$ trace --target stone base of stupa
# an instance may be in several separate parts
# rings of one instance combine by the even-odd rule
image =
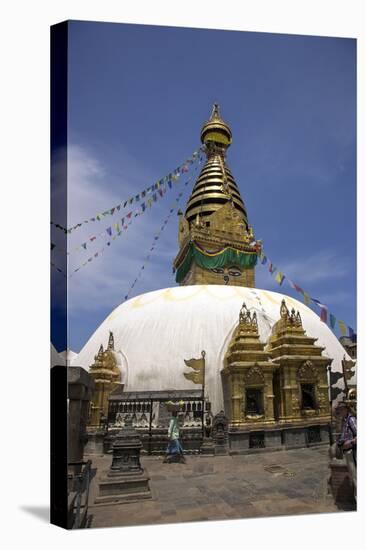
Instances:
[[[143,471],[140,473],[133,473],[109,472],[103,477],[99,483],[99,496],[96,498],[95,505],[110,504],[119,504],[136,500],[152,498],[149,483],[149,476]]]

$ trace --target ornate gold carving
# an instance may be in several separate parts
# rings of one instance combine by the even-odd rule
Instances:
[[[247,386],[263,386],[265,382],[265,380],[264,375],[262,370],[259,366],[255,365],[256,366],[251,367],[246,373],[244,377],[246,387]]]
[[[305,362],[298,368],[297,375],[298,380],[302,382],[308,382],[313,383],[317,381],[318,381],[318,377],[319,377],[317,368],[316,368],[312,362],[308,360],[308,361]]]

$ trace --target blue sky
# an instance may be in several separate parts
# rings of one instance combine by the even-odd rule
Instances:
[[[348,39],[100,23],[71,22],[69,37],[69,131],[68,138],[69,172],[69,224],[73,225],[113,206],[144,189],[168,173],[188,157],[198,147],[201,124],[209,117],[213,102],[219,102],[223,118],[231,125],[234,141],[228,152],[228,163],[239,187],[257,238],[262,239],[266,253],[281,270],[311,295],[329,306],[330,311],[356,330],[356,40]],[[180,185],[143,216],[139,217],[102,255],[75,274],[69,281],[69,332],[71,349],[78,352],[100,323],[122,300],[149,251],[154,234],[160,227],[178,190],[184,190],[183,208],[191,188]],[[132,295],[174,285],[171,264],[177,250],[177,217],[173,216]],[[258,265],[256,287],[277,290],[300,298],[285,282],[281,289],[264,267]],[[89,224],[71,234],[70,247],[77,246],[95,232],[100,232],[114,220],[110,218],[93,225]],[[76,266],[91,254],[78,252],[70,257],[70,266]],[[104,245],[101,239],[91,252]]]

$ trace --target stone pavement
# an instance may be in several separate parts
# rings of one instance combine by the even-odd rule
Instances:
[[[142,456],[142,464],[150,476],[150,486],[153,499],[127,503],[98,506],[93,504],[98,492],[98,479],[103,471],[107,470],[111,463],[112,456],[92,457],[93,462],[92,467],[98,469],[92,482],[89,501],[90,527],[105,527],[215,520],[291,515],[339,511],[328,491],[327,480],[329,475],[328,464],[328,447],[322,447],[231,456],[186,456],[186,465],[178,464],[162,464],[163,457]]]

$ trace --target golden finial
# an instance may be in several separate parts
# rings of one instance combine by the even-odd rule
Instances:
[[[216,147],[220,150],[229,147],[232,141],[232,133],[229,126],[221,117],[218,103],[214,103],[210,119],[206,122],[204,124],[201,131],[201,141],[207,146]]]
[[[284,298],[281,303],[280,312],[281,317],[283,318],[287,318],[289,316],[289,312],[285,301]]]
[[[108,345],[108,349],[114,351],[114,339],[113,332],[111,331],[109,331],[109,338]]]

